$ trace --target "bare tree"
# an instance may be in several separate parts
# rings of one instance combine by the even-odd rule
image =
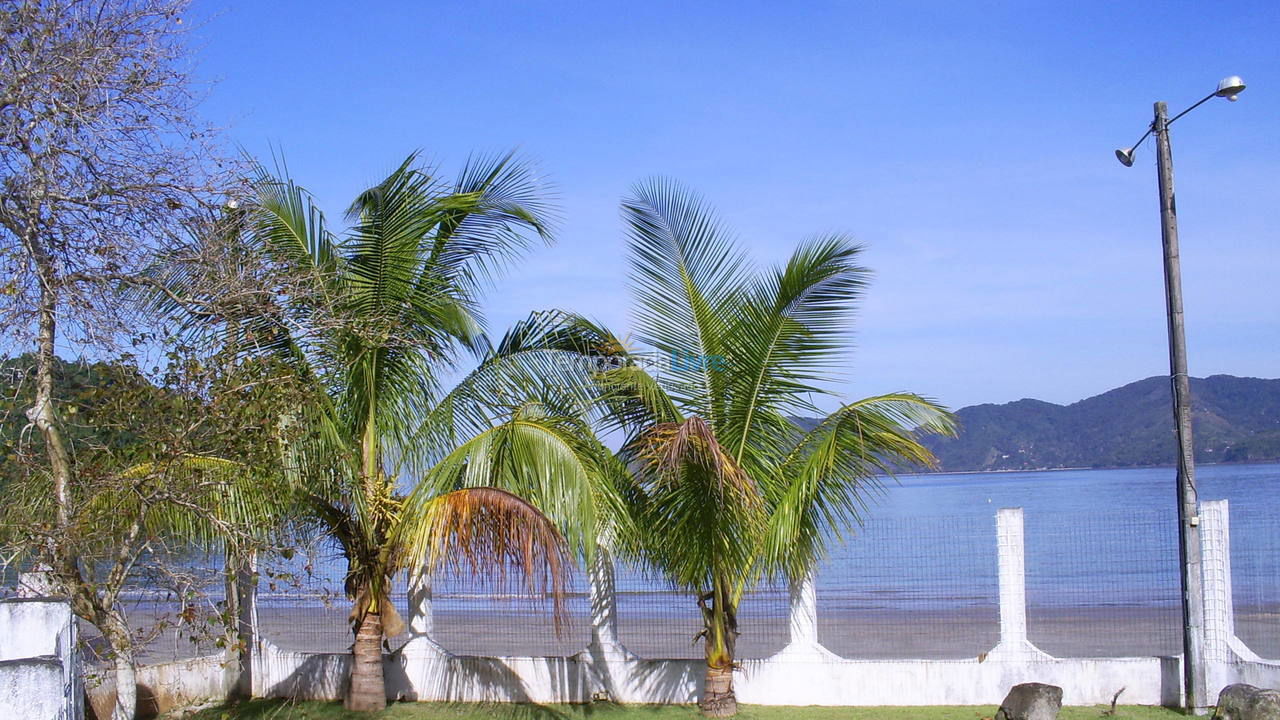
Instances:
[[[61,504],[49,492],[49,467],[40,435],[25,441],[9,422],[34,396],[35,361],[31,353],[3,362],[0,451],[8,458],[0,478],[7,502],[0,508],[0,556],[35,562],[39,581],[69,595],[76,613],[101,631],[91,649],[114,666],[117,717],[133,717],[135,663],[140,651],[156,652],[156,639],[190,640],[240,650],[235,632],[234,593],[218,593],[216,568],[198,558],[213,550],[234,559],[272,546],[279,538],[289,494],[278,458],[279,444],[297,437],[274,420],[298,403],[281,374],[258,361],[223,364],[218,356],[180,345],[168,348],[154,372],[142,373],[128,354],[101,362],[55,360],[54,397],[61,413],[60,428],[73,457],[65,524]]]
[[[0,284],[0,323],[7,331],[6,345],[34,351],[33,402],[25,414],[42,444],[53,512],[44,547],[54,579],[71,598],[76,614],[98,626],[119,651],[116,718],[133,718],[135,702],[127,633],[114,593],[145,546],[146,510],[113,527],[119,540],[100,583],[78,555],[77,535],[85,526],[84,489],[99,482],[84,477],[55,397],[54,379],[57,350],[109,347],[132,318],[117,291],[121,281],[135,280],[147,254],[181,232],[186,224],[220,202],[223,166],[214,150],[215,134],[196,119],[194,87],[186,68],[182,31],[184,0],[5,0],[0,3],[0,261],[6,269]],[[145,498],[133,491],[142,508],[189,501],[167,490]],[[166,483],[154,478],[138,485],[160,489]]]

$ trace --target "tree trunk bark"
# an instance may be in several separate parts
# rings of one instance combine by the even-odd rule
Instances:
[[[731,717],[737,713],[736,695],[733,690],[733,676],[737,631],[736,610],[729,601],[729,591],[724,583],[716,582],[712,592],[699,598],[699,605],[703,612],[705,625],[705,653],[706,667],[703,695],[698,705],[705,717]],[[706,606],[706,600],[711,600],[711,607]]]
[[[137,685],[136,666],[129,629],[125,620],[117,611],[110,611],[100,627],[112,650],[115,679],[115,705],[111,716],[112,720],[134,720],[137,709]]]
[[[53,394],[53,371],[55,356],[58,304],[57,278],[53,260],[44,249],[33,231],[26,243],[35,262],[41,288],[38,311],[38,324],[34,405],[27,412],[28,419],[34,424],[44,439],[49,460],[59,530],[65,531],[70,522],[69,489],[71,478],[71,458],[58,421]],[[60,542],[67,542],[67,537],[61,537]]]
[[[703,694],[698,706],[705,717],[731,717],[737,713],[737,707],[736,696],[733,689],[733,665],[721,667],[715,667],[708,665],[706,669]]]
[[[353,647],[352,658],[351,685],[346,698],[345,706],[348,710],[372,712],[386,708],[386,696],[382,657],[383,628],[380,614],[370,612],[365,614],[358,629]]]

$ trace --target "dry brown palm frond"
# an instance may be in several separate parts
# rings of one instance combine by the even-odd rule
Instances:
[[[402,567],[421,568],[430,573],[444,571],[475,579],[488,578],[502,588],[513,574],[523,578],[528,592],[536,596],[550,596],[554,604],[557,633],[565,619],[564,598],[572,563],[565,541],[551,520],[517,495],[491,486],[458,490],[437,496],[419,505],[408,505],[401,516],[397,534],[405,553],[399,560]]]
[[[705,472],[715,479],[720,494],[731,494],[754,505],[762,501],[756,483],[718,440],[711,426],[699,416],[693,416],[678,423],[664,423],[656,425],[640,438],[640,457],[654,475],[661,480],[672,478],[684,468],[696,468]]]

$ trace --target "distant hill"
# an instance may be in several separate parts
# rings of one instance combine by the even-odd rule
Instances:
[[[1066,406],[1030,399],[1000,405],[986,404],[962,408],[957,413],[961,426],[960,435],[953,439],[929,437],[924,442],[938,456],[942,471],[978,471],[1078,467],[1122,467],[1172,464],[1176,454],[1168,377],[1147,378]],[[1240,462],[1280,460],[1280,380],[1219,375],[1191,380],[1195,455],[1198,462]]]

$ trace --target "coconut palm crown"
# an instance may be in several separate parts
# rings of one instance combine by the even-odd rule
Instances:
[[[443,568],[503,580],[519,577],[530,591],[559,600],[575,557],[588,561],[620,502],[608,483],[621,469],[578,419],[589,376],[560,356],[579,354],[561,339],[564,314],[534,313],[494,345],[487,340],[478,304],[484,285],[529,246],[549,239],[551,214],[545,191],[530,168],[509,155],[471,160],[455,180],[442,180],[411,156],[380,183],[361,193],[347,211],[348,230],[332,233],[307,192],[290,180],[259,169],[251,184],[252,194],[235,212],[237,246],[256,253],[274,277],[289,278],[284,290],[263,294],[230,309],[216,322],[192,321],[192,332],[232,336],[243,352],[271,357],[291,368],[291,378],[313,389],[310,400],[279,421],[305,428],[285,452],[284,465],[294,478],[299,511],[334,542],[347,562],[345,588],[352,602],[353,666],[346,706],[359,711],[385,707],[382,640],[403,627],[388,594],[398,572],[429,573]],[[169,298],[199,296],[202,280],[178,262],[158,269],[157,278]],[[461,373],[460,358],[469,351],[479,362],[470,372]],[[444,387],[444,377],[462,375],[454,387]]]
[[[847,403],[832,390],[849,345],[850,321],[870,275],[858,262],[863,248],[842,234],[825,235],[802,242],[781,267],[755,271],[708,207],[694,195],[669,181],[657,180],[637,185],[621,207],[628,230],[636,339],[657,351],[644,362],[634,354],[599,374],[610,430],[626,434],[620,460],[635,472],[635,489],[630,494],[639,527],[649,529],[643,552],[675,586],[695,592],[703,615],[706,680],[700,704],[706,715],[730,715],[737,711],[732,686],[737,611],[745,593],[766,579],[802,579],[829,547],[861,522],[869,493],[897,467],[931,464],[933,457],[917,440],[919,433],[954,431],[951,416],[939,404],[913,393],[891,393]],[[817,417],[816,424],[798,423],[797,417]],[[823,413],[820,402],[837,409]]]

